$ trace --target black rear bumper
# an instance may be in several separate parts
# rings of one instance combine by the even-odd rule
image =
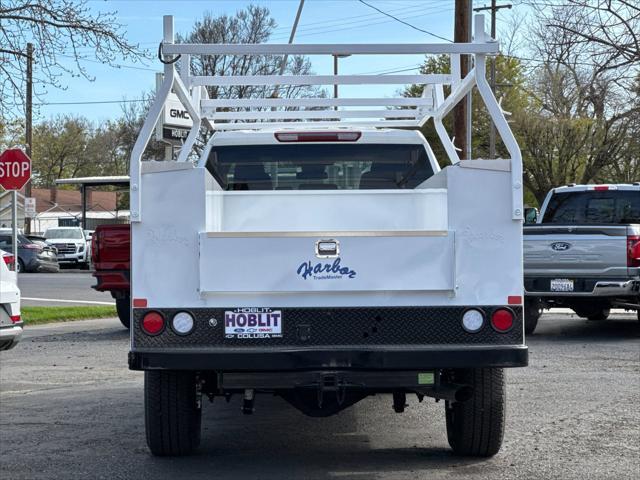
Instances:
[[[528,365],[528,351],[524,343],[522,306],[473,306],[485,313],[487,321],[477,333],[469,333],[462,327],[461,319],[468,306],[403,307],[282,308],[282,335],[269,338],[248,338],[229,334],[225,325],[225,309],[213,308],[170,309],[134,308],[131,328],[133,339],[129,362],[130,368],[136,370],[166,369],[229,372],[305,371],[318,370],[408,370],[485,367],[518,367]],[[148,335],[141,328],[142,317],[150,311],[158,313],[169,322],[177,312],[186,311],[194,316],[194,329],[189,335],[178,335],[169,325],[156,335]],[[505,332],[496,331],[489,323],[490,314],[498,308],[507,308],[514,313],[514,327]]]
[[[278,350],[270,349],[241,348],[227,349],[208,349],[204,351],[191,351],[166,349],[162,351],[133,351],[129,353],[129,367],[133,370],[186,370],[238,372],[316,370],[332,369],[397,370],[455,368],[516,367],[528,366],[528,347],[524,345],[512,346],[476,346],[434,345],[421,347],[405,345],[407,346],[385,346],[361,348],[295,348]]]

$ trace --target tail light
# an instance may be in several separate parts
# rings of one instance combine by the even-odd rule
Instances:
[[[165,320],[163,316],[158,312],[153,311],[145,314],[142,320],[141,324],[143,331],[149,335],[157,335],[163,331],[165,327]]]
[[[91,259],[94,264],[98,263],[99,259],[99,239],[100,233],[101,232],[97,231],[93,234],[91,241]]]
[[[280,142],[353,142],[359,140],[361,136],[361,132],[357,131],[332,132],[319,131],[317,132],[278,132],[274,134],[275,138]]]
[[[491,320],[492,325],[495,330],[501,333],[505,333],[509,331],[513,326],[514,319],[514,315],[512,311],[505,308],[501,308],[496,310],[492,313]]]
[[[14,323],[17,323],[21,321],[21,316],[19,315],[12,315],[14,316],[10,316],[10,320]]]
[[[14,262],[15,264],[15,259],[14,255],[10,254],[4,254],[2,257],[5,263],[10,269],[13,268]]]
[[[632,236],[627,236],[627,267],[640,267],[640,235],[636,235]]]

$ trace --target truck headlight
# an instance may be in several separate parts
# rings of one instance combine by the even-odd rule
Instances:
[[[175,314],[171,322],[171,326],[175,333],[182,335],[188,335],[193,330],[194,326],[194,319],[192,315],[187,312],[182,311]]]

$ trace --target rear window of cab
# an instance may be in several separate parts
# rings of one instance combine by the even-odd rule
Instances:
[[[225,190],[331,190],[354,189],[413,189],[434,174],[424,146],[420,144],[372,144],[296,143],[290,144],[250,145],[213,147],[208,157],[207,168]]]

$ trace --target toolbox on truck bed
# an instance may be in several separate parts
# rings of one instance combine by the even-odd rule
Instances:
[[[199,444],[202,397],[243,395],[243,413],[253,412],[256,393],[274,392],[308,415],[330,416],[372,394],[391,393],[395,411],[403,411],[407,394],[445,400],[449,443],[458,454],[493,456],[501,446],[505,407],[504,367],[525,366],[522,272],[522,168],[519,148],[485,79],[485,55],[497,53],[497,43],[484,35],[482,17],[477,17],[475,43],[443,45],[174,45],[170,19],[165,19],[164,56],[185,55],[180,74],[170,62],[165,65],[165,79],[137,141],[131,160],[132,308],[130,368],[144,370],[147,441],[154,455],[187,454]],[[189,72],[189,55],[331,54],[336,51],[354,54],[451,53],[452,75],[364,76],[273,76],[195,77]],[[422,83],[426,88],[422,98],[209,99],[205,86],[227,84]],[[475,85],[509,151],[510,159],[461,161],[441,122],[443,118]],[[168,93],[173,88],[195,122],[176,162],[139,161]],[[419,128],[432,117],[452,165],[442,170]],[[196,165],[187,160],[202,125],[214,130]],[[463,53],[475,55],[475,69],[461,79],[458,55]],[[451,84],[451,93],[445,98],[442,84]]]

